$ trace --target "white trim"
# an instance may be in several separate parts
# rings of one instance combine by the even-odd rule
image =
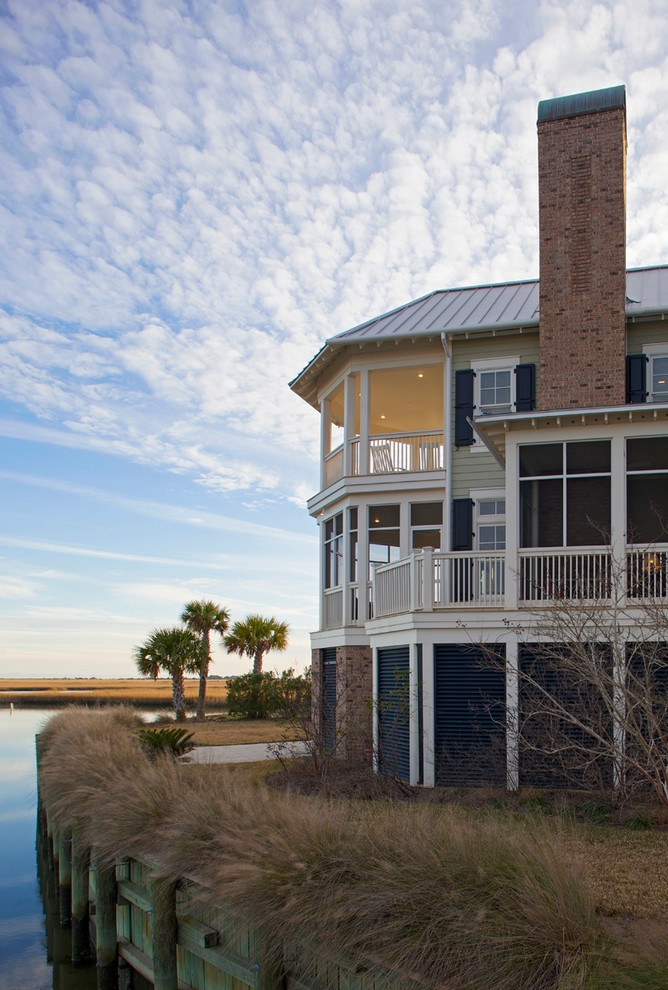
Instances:
[[[660,398],[655,398],[652,388],[653,382],[653,361],[657,358],[664,358],[668,359],[668,341],[665,343],[646,344],[642,346],[643,353],[648,359],[648,364],[646,380],[646,398],[648,402],[659,402],[664,403],[668,402],[668,389],[665,390],[664,397]]]
[[[480,417],[484,420],[489,415],[509,415],[514,414],[516,395],[516,378],[514,371],[520,361],[519,355],[505,356],[495,358],[475,359],[470,360],[470,367],[474,374],[474,387],[473,391],[474,411],[475,416]],[[491,371],[510,372],[510,395],[509,410],[504,413],[485,413],[482,408],[480,398],[480,374]],[[474,453],[479,453],[488,449],[477,435],[474,429],[474,442],[469,446],[469,450]]]

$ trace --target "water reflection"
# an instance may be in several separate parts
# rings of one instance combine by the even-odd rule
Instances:
[[[59,910],[53,871],[49,872],[47,851],[35,843],[36,809],[35,734],[52,713],[39,710],[0,709],[0,792],[3,796],[0,818],[0,990],[96,990],[96,966],[77,968],[71,966],[71,931],[60,927]],[[34,866],[37,852],[37,872]]]

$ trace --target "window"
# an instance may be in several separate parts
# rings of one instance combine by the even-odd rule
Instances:
[[[443,510],[442,502],[429,502],[427,503],[414,503],[410,505],[411,549],[419,549],[430,547],[437,550],[441,549],[441,533]]]
[[[656,542],[668,542],[668,436],[647,438],[628,438],[627,443],[627,542],[645,544]]]
[[[513,411],[515,399],[515,377],[514,370],[519,361],[519,356],[497,358],[470,362],[475,375],[474,383],[474,400],[476,413],[489,415]]]
[[[337,587],[342,583],[343,518],[343,514],[339,513],[325,522],[324,557],[324,585],[325,589]]]
[[[611,464],[610,441],[596,441],[523,445],[519,447],[520,477],[520,544],[523,548],[571,546],[600,546],[609,543],[611,519]]]
[[[353,583],[357,582],[358,578],[358,507],[353,507],[348,509],[349,543],[349,580]]]
[[[373,563],[388,563],[399,559],[400,553],[400,532],[399,528],[400,514],[400,505],[378,505],[368,507],[369,545],[369,575],[371,575]]]
[[[646,384],[647,396],[647,402],[668,402],[668,344],[662,343],[658,344],[643,345],[643,352],[647,361],[647,380]]]
[[[505,511],[505,498],[479,498],[475,500],[476,510],[476,538],[478,552],[491,552],[505,550],[506,542]]]
[[[488,414],[510,412],[512,407],[511,388],[511,369],[499,370],[481,371],[479,375],[479,411]]]
[[[656,355],[650,358],[650,401],[668,401],[668,354]]]

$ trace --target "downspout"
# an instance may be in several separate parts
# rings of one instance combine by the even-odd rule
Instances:
[[[444,423],[445,473],[445,501],[444,524],[444,551],[449,552],[451,547],[452,475],[452,352],[450,340],[445,332],[441,332],[441,341],[446,358],[445,369],[445,397],[444,401],[445,409]]]

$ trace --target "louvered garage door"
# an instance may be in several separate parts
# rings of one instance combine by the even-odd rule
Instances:
[[[386,648],[377,650],[378,682],[379,759],[382,770],[405,781],[409,780],[409,695],[408,691],[409,679],[409,646],[394,648]]]
[[[504,785],[506,780],[505,685],[505,671],[489,665],[481,648],[468,644],[435,644],[434,649],[435,706],[435,738],[436,784],[446,786],[476,786],[485,784]],[[505,645],[495,648],[500,659],[505,658]]]
[[[519,650],[520,683],[519,688],[520,737],[519,754],[519,782],[521,786],[596,789],[611,787],[612,781],[612,763],[605,754],[606,745],[598,746],[595,736],[611,739],[612,720],[602,701],[600,689],[583,678],[575,676],[572,662],[560,663],[560,653],[567,654],[568,646],[558,644],[521,644]],[[591,727],[593,735],[560,715],[560,708]],[[609,647],[599,644],[596,648],[603,662],[612,663]]]
[[[335,753],[336,747],[336,648],[330,648],[322,650],[322,717],[323,733],[325,746],[329,752]]]

